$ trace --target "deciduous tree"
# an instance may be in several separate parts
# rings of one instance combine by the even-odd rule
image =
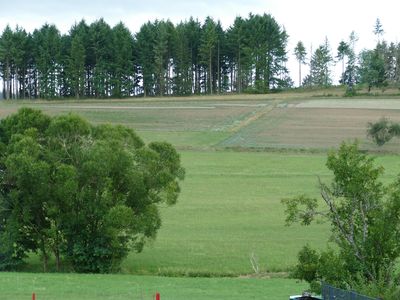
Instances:
[[[338,282],[330,282],[342,286],[351,287],[357,284],[369,284],[378,286],[383,283],[382,289],[389,288],[395,278],[395,266],[400,254],[400,192],[398,179],[391,185],[385,187],[381,181],[383,170],[382,166],[375,166],[374,159],[359,151],[357,143],[349,144],[343,143],[338,151],[329,153],[326,165],[333,174],[333,181],[329,184],[319,181],[320,192],[324,205],[324,209],[318,209],[319,203],[317,199],[301,196],[290,199],[282,200],[286,207],[286,220],[288,224],[299,221],[306,226],[319,217],[330,223],[332,231],[332,240],[337,244],[337,252],[331,252],[331,257],[335,259],[341,267],[341,274],[336,274]],[[328,280],[327,276],[321,271],[315,280]],[[307,279],[302,275],[302,279]]]
[[[0,249],[0,254],[8,257],[9,262],[8,266],[12,266],[11,257],[22,259],[26,251],[38,251],[41,255],[45,272],[51,253],[55,256],[58,269],[63,257],[70,262],[77,272],[107,272],[117,269],[121,261],[131,249],[141,251],[146,241],[155,237],[161,223],[158,206],[163,203],[170,205],[175,204],[180,191],[179,182],[185,176],[179,156],[174,148],[169,144],[156,142],[146,145],[132,130],[125,127],[107,125],[93,126],[76,115],[59,116],[51,118],[38,111],[30,109],[22,109],[17,113],[0,121],[0,148],[2,152],[0,159],[0,239],[6,243],[4,249]]]

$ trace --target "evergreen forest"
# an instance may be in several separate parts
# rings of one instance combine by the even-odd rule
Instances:
[[[7,25],[0,37],[0,69],[2,98],[9,99],[100,98],[119,98],[135,96],[184,96],[196,94],[247,93],[266,93],[293,87],[296,80],[301,87],[326,87],[332,85],[332,67],[336,64],[341,64],[341,77],[339,83],[348,87],[348,91],[353,92],[354,85],[361,84],[369,89],[375,87],[384,89],[388,85],[398,86],[400,79],[400,43],[388,43],[383,38],[384,32],[382,24],[378,18],[373,29],[377,42],[375,49],[365,49],[356,54],[357,34],[353,32],[339,43],[336,49],[330,44],[328,39],[309,53],[301,40],[294,49],[288,49],[288,32],[269,14],[257,15],[249,14],[247,18],[237,17],[231,26],[225,30],[219,22],[208,16],[203,22],[193,18],[174,24],[168,20],[147,21],[138,32],[132,33],[122,22],[112,27],[101,18],[89,25],[83,20],[73,25],[67,34],[61,34],[55,25],[46,24],[30,33],[18,26],[14,29]],[[290,78],[287,65],[289,55],[294,55],[299,64],[299,77]],[[302,77],[301,67],[305,64],[309,66],[309,73]]]

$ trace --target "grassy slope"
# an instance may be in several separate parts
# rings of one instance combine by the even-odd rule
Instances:
[[[261,271],[285,270],[294,264],[296,251],[306,242],[323,248],[329,235],[325,224],[306,228],[296,226],[288,228],[283,226],[283,210],[279,199],[303,193],[317,196],[316,175],[328,180],[329,174],[324,165],[326,154],[312,154],[236,152],[223,151],[219,152],[205,150],[234,136],[239,137],[246,133],[247,127],[235,132],[230,131],[236,121],[251,116],[251,110],[219,111],[222,115],[213,119],[188,117],[184,114],[178,116],[178,123],[170,122],[167,114],[154,116],[154,112],[135,114],[126,113],[124,123],[139,129],[139,133],[147,140],[168,140],[182,149],[191,148],[204,151],[182,151],[183,162],[187,170],[187,175],[179,202],[175,207],[162,209],[163,225],[155,242],[146,247],[143,253],[130,255],[123,265],[123,271],[141,274],[240,274],[252,272],[249,257],[252,252],[258,257]],[[38,295],[38,299],[97,299],[101,296],[105,299],[125,299],[129,298],[150,299],[153,292],[159,289],[164,299],[287,299],[288,294],[299,293],[305,287],[290,280],[278,279],[266,280],[250,279],[200,279],[118,275],[102,276],[65,274],[57,275],[0,273],[0,299],[28,299],[33,289]],[[308,93],[297,94],[244,97],[233,97],[172,99],[177,102],[192,102],[203,101],[208,105],[210,101],[261,101],[277,99],[281,101],[310,97]],[[391,181],[399,170],[399,156],[382,156],[377,160],[387,168],[385,180]],[[120,123],[117,112],[99,111],[95,113],[82,113],[94,122],[105,122]],[[0,102],[0,118],[15,111],[20,104]],[[45,109],[48,113],[54,114],[69,111],[55,106],[69,103],[52,103],[55,107]],[[121,106],[134,104],[140,101],[118,101],[105,102]],[[166,105],[171,99],[149,99],[151,103],[164,101]],[[86,101],[85,105],[97,105],[104,101]],[[249,126],[261,126],[263,118]],[[188,128],[180,128],[185,121],[191,123]],[[41,270],[35,263],[29,267],[33,270]],[[35,107],[48,106],[49,102],[43,102]]]
[[[318,197],[317,176],[325,181],[329,181],[329,173],[325,166],[326,154],[261,153],[253,152],[202,152],[184,151],[181,155],[188,174],[182,186],[182,193],[176,206],[162,209],[163,224],[155,241],[147,245],[142,253],[130,255],[123,263],[122,268],[123,273],[175,275],[198,275],[211,276],[248,274],[253,272],[249,257],[253,253],[258,257],[260,272],[273,271],[285,271],[295,263],[297,251],[307,242],[317,247],[325,247],[329,234],[326,224],[304,227],[298,226],[284,227],[283,209],[279,199],[303,193]],[[400,162],[398,156],[380,156],[376,163],[384,165],[386,170],[384,180],[390,183],[398,173]],[[39,262],[35,259],[29,270],[41,271]]]
[[[183,152],[182,158],[188,174],[182,187],[182,193],[177,206],[163,210],[163,225],[155,242],[147,247],[142,254],[131,254],[123,265],[125,270],[145,273],[149,271],[162,274],[209,273],[229,273],[240,274],[252,272],[249,256],[253,253],[258,257],[261,271],[273,271],[286,270],[295,263],[297,252],[306,242],[318,247],[325,247],[329,234],[326,224],[304,227],[298,226],[284,227],[284,211],[279,199],[304,193],[318,198],[317,175],[324,181],[329,181],[329,171],[325,168],[326,154],[247,153],[227,152]],[[383,156],[377,160],[386,167],[385,180],[392,181],[399,169],[399,156]]]
[[[89,275],[67,274],[39,274],[17,273],[0,273],[0,299],[9,300],[23,300],[30,299],[34,291],[37,300],[52,300],[56,299],[69,300],[93,300],[97,299],[118,300],[136,299],[145,300],[152,300],[155,292],[159,292],[162,300],[180,300],[189,299],[193,300],[208,299],[228,299],[232,300],[253,299],[263,299],[276,300],[287,299],[289,294],[297,294],[306,288],[305,283],[297,283],[293,280],[283,279],[271,279],[221,278],[217,279],[197,278],[175,278],[144,276],[120,275]]]
[[[124,264],[124,268],[141,271],[150,269],[154,272],[164,273],[229,273],[240,274],[252,272],[249,256],[253,253],[259,258],[261,271],[276,271],[285,270],[293,264],[299,247],[307,242],[320,246],[327,241],[327,226],[313,226],[308,230],[295,226],[289,228],[284,226],[283,206],[279,203],[281,198],[295,195],[302,192],[317,195],[316,174],[325,177],[326,173],[323,166],[324,156],[319,156],[261,153],[213,152],[184,152],[182,156],[187,172],[179,202],[176,207],[163,209],[163,225],[155,243],[138,255],[131,255]]]

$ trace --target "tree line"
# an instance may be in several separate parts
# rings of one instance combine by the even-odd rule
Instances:
[[[332,85],[332,73],[331,69],[334,64],[341,63],[341,74],[339,83],[346,86],[349,95],[355,94],[355,85],[367,86],[369,92],[374,87],[383,89],[389,85],[398,86],[400,82],[400,43],[389,43],[383,39],[384,32],[382,24],[378,18],[372,31],[377,39],[377,43],[374,49],[363,49],[358,55],[355,51],[355,47],[358,40],[356,32],[351,32],[347,40],[342,40],[339,44],[336,51],[336,57],[332,51],[328,39],[313,52],[311,53],[311,57],[307,61],[307,51],[305,46],[302,41],[298,42],[294,50],[294,54],[299,64],[299,86],[310,87],[326,87]],[[301,68],[303,64],[308,64],[310,68],[309,74],[302,78],[301,72]]]
[[[84,20],[72,26],[68,33],[63,35],[54,25],[46,24],[30,33],[17,26],[14,31],[7,25],[0,38],[0,70],[3,81],[3,94],[5,99],[18,98],[27,98],[92,97],[100,98],[111,97],[181,95],[222,93],[227,91],[242,92],[246,91],[267,92],[273,88],[286,87],[290,82],[285,64],[287,60],[286,44],[288,36],[286,32],[270,14],[256,15],[251,14],[246,18],[237,17],[233,25],[225,31],[220,22],[208,17],[202,23],[192,18],[176,25],[167,20],[148,22],[142,25],[138,33],[132,34],[122,22],[111,28],[102,18],[89,25]]]
[[[144,23],[138,32],[133,34],[122,22],[111,28],[102,18],[88,25],[84,20],[72,26],[67,34],[61,34],[55,25],[46,24],[30,33],[17,26],[14,30],[7,26],[0,37],[0,75],[3,80],[2,93],[4,99],[35,98],[103,98],[112,97],[214,94],[229,92],[266,93],[273,89],[291,88],[294,82],[289,76],[286,64],[289,52],[287,48],[288,34],[270,14],[258,15],[249,14],[247,18],[237,17],[229,28],[224,30],[220,22],[208,17],[202,22],[192,18],[175,25],[167,19]],[[348,86],[348,91],[353,92],[356,85],[367,86],[369,91],[373,87],[384,88],[388,85],[398,85],[400,81],[400,43],[388,43],[383,39],[384,29],[378,18],[373,31],[377,39],[376,47],[356,53],[355,46],[358,40],[356,33],[352,32],[347,40],[341,40],[334,54],[327,39],[313,51],[309,53],[301,40],[292,51],[299,63],[299,87],[326,87],[332,85],[332,66],[340,62],[342,66],[340,84]],[[310,72],[302,79],[301,68],[305,64],[309,64]]]

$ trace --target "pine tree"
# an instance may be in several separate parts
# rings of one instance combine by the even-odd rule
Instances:
[[[33,34],[34,50],[34,56],[37,68],[38,76],[38,96],[47,99],[54,98],[59,96],[59,87],[60,79],[59,77],[61,65],[60,61],[61,49],[61,35],[57,28],[54,25],[44,24],[40,30],[35,30]]]
[[[326,39],[325,43],[321,45],[317,48],[312,56],[310,64],[310,74],[311,84],[314,86],[322,86],[326,87],[330,85],[332,81],[331,76],[330,66],[333,60],[330,51],[328,40]]]
[[[344,76],[345,66],[345,57],[349,55],[350,50],[349,46],[346,42],[342,41],[341,41],[337,49],[337,54],[336,58],[340,61],[342,61],[342,77]]]
[[[93,75],[93,85],[94,95],[99,98],[103,98],[107,97],[111,95],[111,83],[112,61],[113,54],[112,35],[112,31],[109,25],[102,19],[101,19],[91,24],[89,30],[90,46],[93,50],[93,60],[94,64]]]
[[[205,92],[213,95],[213,65],[215,62],[213,59],[217,44],[218,36],[217,37],[216,25],[215,21],[211,17],[207,17],[203,25],[202,29],[202,33],[200,49],[200,53],[201,61],[206,71],[205,73],[206,77],[205,86]]]
[[[182,22],[176,26],[173,44],[175,44],[174,51],[174,71],[175,75],[174,82],[174,92],[178,95],[189,95],[192,93],[193,79],[193,75],[190,74],[193,73],[193,68],[191,54],[192,56],[192,49],[190,43],[190,28],[188,22]]]
[[[373,32],[377,37],[378,41],[379,44],[384,33],[383,26],[381,23],[380,19],[378,18],[377,17],[375,24]]]
[[[131,33],[128,28],[127,29],[123,23],[119,23],[112,29],[113,33],[113,56],[112,95],[114,97],[127,97],[133,93],[134,83],[133,77],[134,79],[133,44],[133,38]]]
[[[242,90],[243,81],[242,68],[244,57],[244,51],[245,43],[244,45],[245,36],[244,32],[245,28],[245,21],[240,17],[236,17],[232,26],[228,30],[226,34],[227,42],[226,46],[230,63],[231,81],[231,91],[235,90],[240,94]]]
[[[299,41],[296,46],[294,50],[294,53],[299,64],[299,88],[301,85],[302,80],[301,73],[301,65],[306,63],[306,57],[307,53],[303,43],[301,42],[303,41]]]
[[[12,72],[14,44],[13,41],[13,33],[9,25],[7,25],[2,34],[0,41],[0,60],[2,68],[3,80],[3,97],[6,99],[10,99],[12,96],[12,85],[11,81],[12,77],[11,71]]]
[[[172,53],[172,43],[173,33],[175,29],[173,25],[170,21],[161,21],[154,24],[156,32],[156,37],[154,51],[154,61],[156,72],[156,93],[162,96],[169,93],[170,75],[169,75],[171,67],[170,65],[170,61]]]
[[[69,78],[71,82],[72,88],[72,94],[78,99],[84,94],[85,76],[85,50],[83,42],[80,36],[76,35],[72,40],[71,48],[70,53],[68,69],[69,71]]]
[[[156,33],[155,26],[150,22],[145,23],[147,24],[142,25],[139,31],[136,35],[136,48],[138,51],[138,57],[139,73],[141,77],[143,93],[144,97],[154,95],[154,87],[155,83],[154,76],[155,72],[154,59],[154,52],[156,37]]]
[[[192,89],[195,94],[200,94],[200,81],[201,73],[200,52],[201,36],[202,32],[201,23],[197,20],[190,18],[187,27],[187,33],[190,52],[191,68],[190,72],[189,77],[192,83]]]

